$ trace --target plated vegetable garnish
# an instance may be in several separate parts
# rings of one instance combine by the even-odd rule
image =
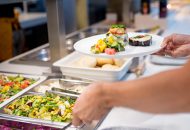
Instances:
[[[91,52],[97,54],[101,53],[105,53],[110,55],[114,55],[117,52],[125,51],[125,48],[123,48],[127,45],[128,41],[128,36],[126,32],[126,27],[123,25],[112,25],[109,30],[106,34],[106,37],[103,39],[99,39],[96,44],[91,47]]]
[[[34,118],[47,120],[59,122],[68,122],[72,120],[72,109],[74,105],[75,101],[75,99],[71,99],[70,97],[62,97],[52,94],[46,94],[45,96],[39,95],[26,95],[14,101],[10,104],[4,108],[4,112],[8,114],[27,117]]]
[[[7,98],[8,99],[12,96],[13,96],[19,92],[26,88],[32,84],[36,82],[36,80],[28,78],[26,78],[20,75],[14,76],[12,76],[0,75],[0,103],[4,102]]]

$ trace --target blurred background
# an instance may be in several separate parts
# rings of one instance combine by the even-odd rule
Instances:
[[[121,23],[126,24],[128,28],[132,28],[136,30],[141,29],[154,28],[159,28],[163,30],[167,28],[167,22],[166,18],[176,11],[181,7],[189,4],[189,0],[63,0],[63,10],[65,33],[67,35],[76,32],[81,29],[88,28],[92,26],[97,24],[104,28],[108,26],[113,23]],[[1,0],[0,5],[0,61],[3,61],[27,51],[40,46],[44,44],[48,43],[47,15],[46,14],[46,0],[28,0],[14,3],[10,3],[3,0]],[[91,30],[91,35],[106,32],[105,29],[93,30]],[[78,40],[85,37],[90,35],[80,32]],[[73,41],[71,37],[67,43],[73,45]],[[151,22],[156,17],[157,21]],[[70,45],[70,50],[74,49]]]

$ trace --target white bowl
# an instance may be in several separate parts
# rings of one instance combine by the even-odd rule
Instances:
[[[105,70],[98,68],[92,68],[78,67],[70,65],[72,63],[75,61],[79,60],[82,57],[84,57],[84,55],[80,53],[76,52],[74,52],[59,60],[54,63],[53,62],[53,66],[60,67],[62,74],[65,75],[73,77],[86,79],[98,81],[97,80],[111,81],[115,81],[119,80],[125,75],[128,70],[128,69],[132,62],[132,58],[126,59],[125,63],[118,69],[110,70]]]

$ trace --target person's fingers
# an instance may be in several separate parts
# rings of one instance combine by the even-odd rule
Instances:
[[[88,109],[85,113],[83,110],[80,110],[76,107],[78,107],[77,103],[73,110],[73,117],[72,124],[75,126],[79,126],[83,123],[86,124],[90,124],[92,121],[93,116],[92,118],[93,112],[91,115],[88,111]]]
[[[100,110],[102,111],[93,118],[96,120],[98,120],[104,117],[110,110],[110,108],[106,108],[102,110]]]
[[[174,46],[179,45],[179,46],[182,45],[189,44],[190,43],[190,39],[189,35],[181,34],[173,34],[173,44]]]
[[[170,50],[172,45],[173,39],[173,35],[171,35],[165,38],[164,39],[161,45],[161,49],[157,52],[153,54],[157,55],[165,55],[165,51],[166,49]]]
[[[172,35],[165,37],[162,44],[161,45],[162,49],[163,47],[164,49],[169,42],[173,42],[173,35]]]
[[[164,39],[162,45],[161,44],[162,48],[162,49],[154,54],[159,55],[169,55],[175,57],[179,57],[188,56],[186,55],[190,54],[190,49],[187,48],[190,48],[190,44],[188,44],[187,40],[189,37],[189,35],[188,35],[173,34],[169,36]]]
[[[80,110],[78,106],[80,104],[78,103],[80,99],[80,96],[75,103],[75,104],[72,111],[73,118],[72,123],[74,126],[79,126],[83,123],[81,118],[79,114],[80,114]]]
[[[164,51],[160,51],[156,52],[150,55],[157,55],[164,56],[165,55]]]
[[[183,52],[179,51],[173,51],[171,54],[171,56],[175,58],[182,57],[185,55]]]
[[[171,56],[176,57],[184,57],[189,55],[190,53],[190,44],[185,44],[187,45],[183,45],[178,48],[175,50],[171,52]]]
[[[162,46],[160,50],[152,54],[153,55],[165,55],[165,50],[166,46]]]
[[[92,123],[92,120],[88,119],[83,119],[82,122],[87,125]]]
[[[171,50],[172,48],[172,46],[169,42],[168,45],[164,48],[167,50]]]
[[[152,55],[158,55],[162,56],[166,55],[168,50],[171,50],[171,47],[169,47],[165,46],[165,47],[161,49],[157,52]]]
[[[184,35],[176,34],[175,33],[171,35],[164,38],[162,45],[162,46],[166,46],[166,45],[170,44],[171,47],[171,45],[175,47],[176,46],[184,45],[186,43],[184,42],[187,36],[184,37]]]
[[[80,118],[79,119],[77,115],[73,115],[72,124],[72,125],[76,126],[80,126],[83,122]]]

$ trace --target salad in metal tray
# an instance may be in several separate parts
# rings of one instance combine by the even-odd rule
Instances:
[[[5,100],[11,98],[9,97],[13,96],[19,92],[26,88],[32,84],[36,82],[36,80],[31,78],[26,78],[20,75],[15,76],[11,76],[3,75],[4,74],[0,75],[0,103],[4,102]]]
[[[17,99],[10,104],[8,105],[4,108],[4,112],[8,114],[14,115],[27,117],[40,119],[53,121],[60,122],[70,122],[72,119],[72,109],[74,105],[75,101],[76,100],[69,97],[61,97],[54,94],[47,93],[46,95],[26,95],[18,99]]]

